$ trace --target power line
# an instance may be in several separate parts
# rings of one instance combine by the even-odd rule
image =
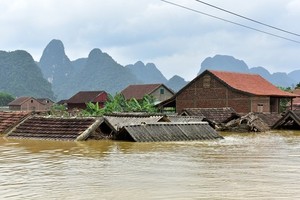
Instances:
[[[271,33],[261,30],[245,25],[235,22],[219,17],[206,13],[188,7],[178,4],[165,0],[161,0],[161,1],[177,7],[178,7],[195,12],[203,15],[207,16],[223,21],[236,25],[252,30],[266,34],[275,37],[286,40],[293,42],[298,43],[300,44],[300,41],[295,40],[285,37],[275,34]]]
[[[300,36],[300,34],[294,33],[277,27],[270,25],[267,24],[250,18],[244,16],[233,12],[216,6],[205,2],[200,0],[195,0],[195,1],[206,5],[217,9],[228,13],[239,17],[256,23],[270,28],[274,29],[290,34],[297,36]]]

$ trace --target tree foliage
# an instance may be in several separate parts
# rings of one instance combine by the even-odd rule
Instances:
[[[0,92],[0,106],[7,106],[8,104],[9,103],[15,99],[12,95],[9,94],[4,92]]]
[[[141,101],[139,101],[134,98],[131,99],[127,101],[122,94],[118,93],[114,96],[109,95],[108,100],[105,104],[104,108],[100,108],[98,104],[99,103],[94,104],[90,102],[85,105],[88,105],[86,109],[82,111],[82,115],[87,116],[103,116],[101,115],[117,112],[140,112],[153,113],[157,112],[157,110],[154,104],[155,100],[155,98],[151,96],[147,95],[145,95]]]

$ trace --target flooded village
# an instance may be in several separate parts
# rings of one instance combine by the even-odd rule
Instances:
[[[80,91],[69,99],[57,103],[67,108],[67,110],[58,110],[56,114],[50,111],[55,103],[49,99],[36,99],[32,97],[21,97],[9,103],[9,111],[0,112],[0,131],[5,138],[66,140],[79,141],[108,139],[141,142],[156,142],[222,139],[221,131],[242,133],[249,132],[264,132],[274,129],[283,129],[300,130],[299,94],[283,91],[270,83],[259,75],[220,71],[206,70],[176,93],[163,84],[130,85],[119,93],[124,102],[114,102],[120,104],[132,100],[138,104],[146,95],[151,96],[155,110],[151,112],[141,109],[134,112],[119,112],[112,110],[108,113],[90,113],[88,117],[82,115],[81,111],[87,108],[88,104],[97,105],[98,109],[108,107],[109,94],[104,91]],[[286,100],[286,105],[281,105],[282,99]]]
[[[21,97],[8,104],[9,111],[0,111],[0,150],[2,154],[0,175],[3,182],[0,186],[0,195],[6,199],[141,199],[196,199],[200,197],[206,199],[257,199],[299,198],[300,124],[299,94],[282,91],[258,75],[215,71],[205,71],[176,93],[162,84],[130,85],[113,98],[104,91],[80,91],[68,99],[57,103],[47,99],[38,99],[31,97]],[[282,98],[286,104],[282,108]]]

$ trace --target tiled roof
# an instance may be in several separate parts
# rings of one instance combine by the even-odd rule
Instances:
[[[199,140],[203,140],[222,139],[223,137],[218,134],[207,122],[203,122],[199,123],[162,123],[139,125],[126,126],[117,134],[115,139],[120,140],[126,140],[138,142],[149,142],[172,141],[178,141]]]
[[[33,117],[26,120],[18,126],[10,133],[9,133],[7,137],[27,138],[38,139],[43,139],[64,140],[76,140],[79,136],[96,122],[96,118],[57,118],[37,117]]]
[[[278,88],[257,74],[251,74],[243,73],[229,72],[219,71],[209,70],[207,71],[214,75],[226,84],[235,89],[244,92],[256,95],[267,96],[276,96],[293,97],[298,96],[291,93],[283,91]]]
[[[272,127],[278,120],[282,118],[282,115],[277,113],[255,113],[256,117],[257,116],[265,123],[270,127]]]
[[[16,125],[22,121],[24,119],[31,113],[29,112],[20,112],[14,111],[16,112],[0,112],[0,134],[4,134],[8,132],[7,131],[11,129]]]
[[[229,107],[225,107],[221,108],[185,108],[182,113],[182,114],[186,114],[189,116],[198,116],[203,117],[208,120],[213,122],[220,123],[226,122],[232,118],[232,117],[237,115],[236,111],[233,108]]]
[[[84,103],[93,102],[93,100],[103,93],[106,93],[103,91],[81,91],[79,92],[73,96],[68,100],[67,99],[67,103]]]
[[[16,99],[9,103],[8,105],[12,106],[16,106],[21,105],[26,101],[32,98],[33,97],[20,97]]]
[[[169,116],[167,117],[172,123],[177,122],[187,123],[196,122],[202,122],[204,118],[204,116]]]
[[[143,84],[141,85],[130,85],[122,91],[120,92],[124,95],[125,99],[129,99],[134,98],[138,100],[143,98],[145,96],[143,95],[148,95],[150,94],[158,88],[164,84]]]
[[[293,99],[293,104],[296,105],[300,105],[300,97],[296,97],[298,98]],[[300,95],[300,89],[296,89],[291,93],[295,94]]]

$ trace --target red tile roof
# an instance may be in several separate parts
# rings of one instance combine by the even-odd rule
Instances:
[[[300,97],[298,97],[293,100],[293,105],[300,105]],[[295,94],[300,95],[300,89],[296,89],[291,93]]]
[[[100,95],[103,93],[105,93],[105,91],[81,91],[79,92],[73,96],[68,100],[67,99],[67,103],[83,103],[94,102],[94,98],[95,99]]]
[[[28,116],[29,116],[30,112],[19,112],[15,111],[17,112],[0,112],[0,134],[2,134],[6,133],[9,129],[13,128],[13,126],[17,125],[19,123]]]
[[[130,85],[122,91],[120,92],[124,95],[125,99],[129,99],[134,98],[138,100],[143,98],[146,95],[148,95],[155,91],[158,88],[164,84],[142,84],[140,85]]]
[[[261,96],[274,96],[291,97],[295,97],[299,95],[297,95],[287,92],[281,90],[257,74],[250,74],[244,73],[228,72],[220,71],[208,70],[208,71],[229,86],[237,90],[248,93]]]

